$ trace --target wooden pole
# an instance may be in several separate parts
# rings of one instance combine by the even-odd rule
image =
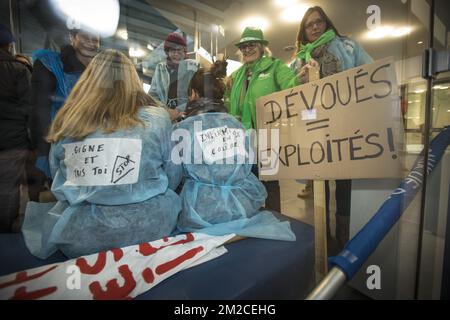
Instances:
[[[326,209],[326,204],[325,181],[313,181],[314,199],[314,217],[315,239],[315,277],[316,283],[320,283],[324,279],[328,272],[327,251],[327,232]],[[320,67],[313,67],[308,69],[308,82],[316,81],[320,79]]]
[[[325,186],[325,181],[314,181],[314,217],[315,239],[315,277],[316,283],[320,283],[324,279],[328,272],[327,251],[327,246],[326,209]]]

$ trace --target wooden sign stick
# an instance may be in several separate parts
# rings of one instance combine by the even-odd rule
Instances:
[[[315,277],[316,283],[319,283],[326,275],[328,271],[327,254],[327,247],[326,208],[326,204],[325,181],[314,181],[314,217],[315,239]]]
[[[327,232],[326,223],[327,225],[326,216],[326,204],[325,181],[313,181],[314,199],[314,217],[315,239],[315,277],[316,283],[318,283],[325,278],[328,270],[327,257]],[[320,67],[315,67],[308,69],[308,82],[316,81],[320,79]]]

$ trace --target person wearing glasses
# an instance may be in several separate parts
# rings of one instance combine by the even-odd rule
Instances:
[[[351,39],[340,34],[332,22],[321,7],[316,6],[308,9],[301,21],[296,41],[297,49],[297,53],[291,67],[300,77],[300,82],[304,84],[308,80],[304,77],[307,73],[307,70],[313,67],[320,67],[320,77],[322,78],[356,67],[373,62],[373,60],[359,44]]]
[[[242,56],[243,66],[231,75],[231,79],[230,88],[226,95],[226,101],[229,112],[239,120],[246,129],[257,129],[256,124],[256,102],[258,98],[299,85],[298,84],[296,74],[282,61],[271,56],[270,51],[267,46],[269,42],[265,40],[262,30],[248,27],[243,32],[240,40],[236,45],[239,49]],[[268,194],[268,198],[266,202],[266,208],[280,212],[280,193],[278,180],[264,183],[267,189]],[[254,171],[258,171],[255,166]]]
[[[182,35],[174,32],[168,35],[164,43],[164,50],[168,60],[159,63],[156,68],[152,81],[149,93],[155,98],[165,105],[174,110],[170,113],[172,118],[177,118],[185,110],[188,99],[188,85],[193,76],[198,69],[199,65],[195,60],[190,59],[186,59],[187,53],[187,45],[186,41]]]
[[[320,78],[324,78],[352,68],[373,62],[373,60],[358,43],[347,37],[341,35],[332,22],[321,7],[316,6],[308,9],[301,21],[297,37],[297,53],[291,65],[291,69],[297,74],[302,84],[308,82],[308,71],[312,68],[319,68]],[[336,183],[336,236],[339,248],[342,248],[349,238],[350,205],[351,203],[351,180],[338,180]],[[330,238],[329,221],[329,202],[330,192],[329,183],[327,180],[326,185],[327,227],[328,238]],[[304,197],[311,193],[311,183],[309,182],[306,187],[298,196]]]

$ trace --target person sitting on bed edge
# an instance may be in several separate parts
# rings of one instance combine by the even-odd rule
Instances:
[[[182,138],[174,147],[170,171],[182,170],[184,174],[184,184],[181,192],[182,208],[178,223],[178,229],[182,232],[199,232],[218,236],[233,233],[239,236],[291,241],[295,241],[295,235],[291,230],[289,222],[280,222],[270,211],[260,211],[266,201],[267,193],[264,186],[251,171],[253,162],[250,150],[250,139],[241,123],[227,112],[222,99],[225,91],[226,61],[216,61],[210,70],[200,69],[194,74],[189,86],[189,100],[185,113],[185,120],[175,125],[172,139]],[[178,150],[180,157],[177,165],[173,158]]]
[[[153,99],[144,92],[134,66],[125,55],[115,50],[106,50],[95,57],[79,80],[52,124],[47,140],[52,144],[50,154],[50,165],[53,181],[51,190],[59,202],[55,204],[29,203],[22,231],[28,248],[37,257],[45,259],[59,249],[70,258],[152,241],[171,235],[175,231],[181,204],[179,196],[168,187],[175,178],[165,169],[170,157],[170,140],[172,125],[166,110],[155,106]]]

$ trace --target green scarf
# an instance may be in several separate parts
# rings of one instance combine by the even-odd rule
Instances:
[[[235,77],[233,80],[233,89],[231,90],[230,105],[230,114],[238,118],[246,129],[249,129],[253,127],[251,106],[249,100],[252,100],[248,97],[244,87],[244,83],[247,77],[247,73],[250,68],[253,72],[257,69],[259,64],[265,59],[263,57],[255,63],[249,66],[245,65],[240,68],[237,72]]]
[[[310,61],[312,57],[311,54],[314,49],[331,41],[336,37],[336,33],[331,29],[329,29],[329,30],[325,32],[316,40],[312,43],[309,43],[305,45],[302,44],[301,48],[302,49],[298,52],[297,57],[306,62]]]

